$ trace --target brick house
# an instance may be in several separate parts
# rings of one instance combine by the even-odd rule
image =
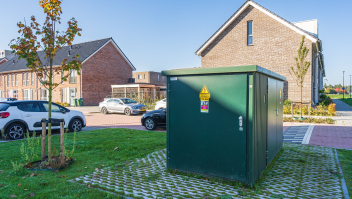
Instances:
[[[144,83],[155,84],[166,85],[166,79],[163,75],[162,77],[160,72],[147,71],[145,72],[133,72],[133,73],[132,77],[135,79],[135,83]]]
[[[98,105],[111,91],[111,85],[129,83],[130,79],[135,68],[111,37],[103,39],[76,44],[64,47],[58,51],[53,64],[55,69],[61,62],[65,58],[69,60],[74,56],[79,53],[79,59],[82,63],[81,75],[78,75],[76,71],[71,72],[68,81],[63,82],[53,90],[53,102],[67,102],[72,104],[72,98],[83,98],[85,105]],[[0,93],[1,97],[14,97],[20,100],[48,100],[48,90],[41,85],[35,73],[30,73],[26,66],[26,62],[24,59],[18,60],[17,56],[0,65]],[[62,72],[53,77],[55,83],[59,83],[61,78]]]
[[[322,49],[322,43],[318,36],[318,25],[317,20],[313,20],[294,23],[291,23],[277,15],[251,0],[247,0],[196,52],[194,53],[201,58],[201,67],[205,68],[244,65],[258,65],[284,76],[287,78],[284,90],[284,98],[296,101],[300,101],[300,90],[294,78],[290,73],[290,68],[296,66],[295,58],[303,35],[305,35],[305,46],[310,50],[306,60],[312,63],[305,78],[303,90],[303,101],[310,101],[317,104],[319,99],[318,89],[323,89],[323,77],[325,77],[325,73]]]

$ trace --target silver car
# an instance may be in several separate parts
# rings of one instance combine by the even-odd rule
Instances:
[[[106,114],[110,112],[123,113],[128,116],[132,114],[141,114],[146,112],[146,108],[145,105],[137,103],[137,102],[131,99],[127,98],[110,98],[112,99],[103,100],[105,101],[99,103],[99,110],[104,114]]]

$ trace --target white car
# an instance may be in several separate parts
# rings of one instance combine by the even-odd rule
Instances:
[[[49,105],[47,101],[29,100],[24,100],[22,101],[9,101],[0,103],[0,129],[4,129],[5,133],[10,139],[14,140],[23,138],[27,131],[31,132],[35,131],[40,133],[42,129],[42,124],[41,120],[45,118],[48,119],[48,105]],[[60,129],[60,119],[64,119],[64,127],[69,129],[71,131],[79,131],[86,126],[86,121],[85,117],[82,112],[68,109],[52,102],[52,129]]]
[[[166,101],[167,103],[166,99],[166,98],[162,100],[161,100],[157,102],[156,101],[155,110],[164,109],[166,108]]]

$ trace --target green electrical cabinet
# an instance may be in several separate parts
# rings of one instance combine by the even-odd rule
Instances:
[[[162,71],[162,75],[167,77],[167,168],[172,169],[239,181],[252,186],[282,147],[283,139],[283,84],[286,78],[256,65],[245,66],[187,69]]]

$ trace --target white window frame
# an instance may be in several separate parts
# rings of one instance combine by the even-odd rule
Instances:
[[[34,96],[33,92],[33,89],[23,89],[23,100],[33,100],[33,94]],[[25,95],[26,91],[27,91],[28,96]]]
[[[138,79],[142,79],[142,75],[139,74],[138,77]]]
[[[144,79],[146,79],[146,74],[144,74]]]
[[[158,73],[158,80],[160,83],[160,75]]]
[[[253,20],[249,20],[248,22],[247,20],[247,46],[251,46],[255,44],[252,44],[254,43],[253,34]],[[249,34],[249,23],[251,23],[251,34]],[[252,43],[250,44],[249,45],[249,40],[250,36],[252,40]]]
[[[23,71],[22,76],[22,86],[25,86],[25,73]]]
[[[29,86],[29,75],[27,71],[25,75],[26,75],[26,86]]]

